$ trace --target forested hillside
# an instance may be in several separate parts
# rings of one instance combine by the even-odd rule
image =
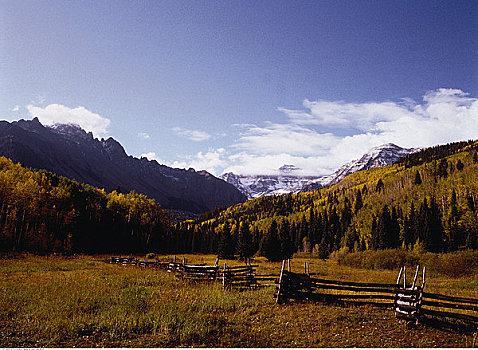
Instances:
[[[194,221],[178,224],[176,229],[189,239],[190,251],[212,252],[216,251],[225,256],[234,254],[249,255],[258,251],[272,260],[290,256],[295,252],[313,252],[324,258],[341,247],[346,247],[351,251],[402,247],[437,252],[452,251],[465,248],[476,248],[478,229],[478,161],[477,157],[478,141],[469,141],[434,147],[411,155],[393,165],[352,174],[334,186],[307,193],[263,197],[206,215]]]
[[[217,253],[225,258],[235,255],[246,257],[259,253],[272,260],[289,257],[296,252],[310,252],[326,258],[333,252],[345,247],[350,251],[375,250],[400,247],[437,252],[453,251],[466,248],[477,249],[478,219],[478,141],[469,141],[427,149],[411,155],[393,165],[355,173],[333,186],[312,192],[262,197],[227,208],[218,208],[193,221],[187,221],[171,226],[166,212],[153,200],[134,192],[126,194],[115,191],[111,193],[61,177],[46,171],[35,171],[21,166],[5,158],[0,158],[0,246],[2,251],[66,252],[149,252],[186,253],[190,252]]]
[[[0,157],[0,251],[60,252],[123,252],[166,251],[175,249],[175,240],[171,236],[169,221],[166,213],[155,201],[134,192],[124,194],[114,191],[110,193],[60,177],[47,171],[34,171],[21,166],[4,157]]]

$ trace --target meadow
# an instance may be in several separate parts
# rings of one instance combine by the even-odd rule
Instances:
[[[342,306],[308,302],[291,302],[278,306],[273,298],[274,286],[257,290],[223,290],[221,283],[199,284],[178,280],[166,271],[108,264],[104,262],[105,256],[76,256],[72,257],[20,255],[0,260],[0,347],[216,347],[467,347],[478,346],[477,331],[431,323],[420,324],[416,327],[409,327],[396,319],[391,309],[365,305]],[[301,271],[305,260],[310,261],[310,271],[328,278],[350,281],[393,283],[396,279],[398,271],[377,269],[373,270],[341,265],[335,262],[303,257],[292,259],[292,271]],[[476,272],[455,278],[437,273],[429,274],[426,291],[477,298],[478,276]],[[259,264],[258,272],[280,272],[280,263],[270,263],[259,257],[254,263]],[[212,265],[217,258],[213,255],[185,255],[189,261],[198,262],[202,259]],[[220,261],[232,265],[241,263],[237,261]]]

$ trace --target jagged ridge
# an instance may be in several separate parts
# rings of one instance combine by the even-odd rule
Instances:
[[[0,121],[0,154],[29,167],[48,170],[71,179],[110,191],[115,190],[119,187],[125,192],[134,190],[155,199],[165,208],[189,211],[195,213],[201,213],[219,206],[228,206],[246,200],[246,197],[233,186],[204,171],[197,172],[193,169],[174,169],[143,158],[139,159],[128,155],[119,142],[112,138],[98,140],[77,125],[57,125],[45,128],[37,118],[30,120],[20,120],[12,123]]]

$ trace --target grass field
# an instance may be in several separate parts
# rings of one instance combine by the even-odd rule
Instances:
[[[249,291],[223,290],[221,284],[197,284],[179,281],[165,271],[105,264],[102,256],[42,257],[28,255],[0,261],[0,347],[168,347],[191,346],[226,347],[469,347],[478,345],[477,332],[461,329],[448,329],[430,324],[421,324],[415,328],[409,328],[395,318],[392,310],[368,305],[347,307],[321,304],[289,302],[285,305],[277,305],[273,299],[274,287]],[[309,260],[311,271],[330,278],[352,281],[394,283],[398,271],[366,270],[337,265],[334,261]],[[478,274],[457,279],[436,275],[427,280],[427,291],[478,298]],[[258,259],[259,272],[280,272],[280,263],[271,263]],[[201,258],[212,264],[217,257],[211,255],[207,256],[185,256],[191,262],[199,262]],[[293,271],[302,271],[304,259],[293,259]],[[239,264],[228,260],[227,264]]]

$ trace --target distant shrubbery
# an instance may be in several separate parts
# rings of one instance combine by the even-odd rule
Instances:
[[[331,256],[331,258],[336,258],[340,264],[353,267],[369,269],[380,269],[397,270],[402,266],[412,267],[418,265],[425,266],[428,272],[435,275],[440,274],[450,277],[458,277],[475,273],[478,273],[478,251],[468,250],[443,254],[425,253],[421,254],[415,251],[410,251],[402,249],[377,250],[376,252],[371,250],[346,254],[342,254],[345,252],[339,252]]]

